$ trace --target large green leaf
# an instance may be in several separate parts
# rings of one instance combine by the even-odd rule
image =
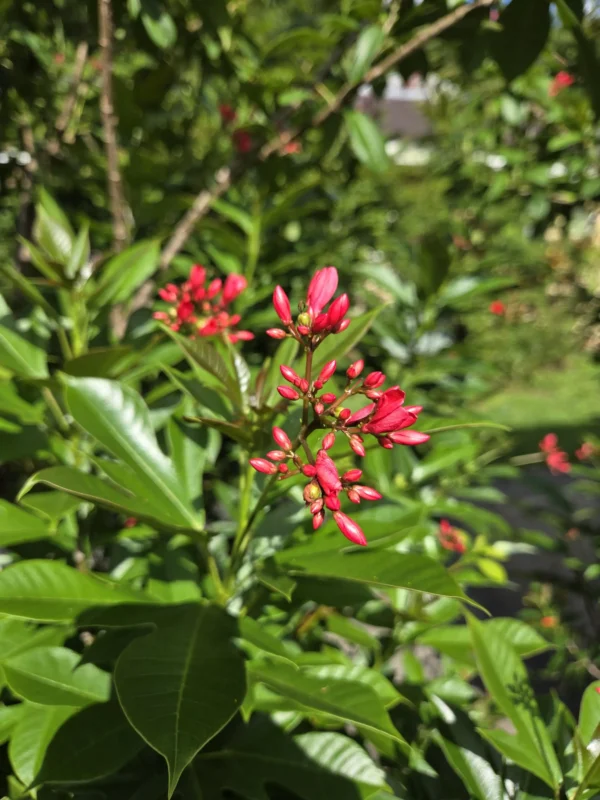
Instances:
[[[60,562],[34,559],[17,563],[0,572],[0,613],[25,619],[48,622],[73,620],[79,613],[91,607],[145,601],[144,596],[124,586],[115,584],[81,572]]]
[[[454,597],[471,602],[451,575],[437,562],[425,556],[410,553],[402,554],[382,550],[378,550],[355,553],[326,552],[312,553],[309,545],[284,551],[277,555],[277,559],[287,570],[292,577],[300,575],[334,578],[350,581],[354,581],[376,587],[395,588],[404,588],[435,595]]]
[[[316,351],[313,361],[313,367],[315,374],[321,369],[324,364],[333,359],[340,359],[352,349],[363,337],[385,306],[381,305],[357,317],[353,318],[349,327],[343,332],[339,334],[331,334]],[[303,370],[299,369],[300,374],[304,374]]]
[[[203,338],[190,339],[180,335],[172,330],[168,330],[169,335],[173,338],[184,354],[190,364],[196,371],[200,370],[199,375],[206,373],[213,378],[222,389],[226,390],[228,396],[235,404],[239,405],[241,401],[240,391],[237,381],[229,370],[225,361],[213,344]]]
[[[30,541],[34,541],[45,538],[49,535],[48,525],[38,517],[23,510],[8,501],[0,499],[0,546],[5,547]]]
[[[34,238],[50,259],[64,266],[68,263],[72,252],[74,235],[71,227],[64,213],[48,192],[42,189],[40,193],[40,201],[36,206],[36,217],[33,228]]]
[[[324,681],[353,681],[372,688],[386,708],[390,708],[405,700],[394,686],[380,671],[358,664],[325,664],[306,668],[302,673]]]
[[[55,646],[61,644],[67,636],[69,632],[67,628],[60,626],[36,626],[29,622],[9,617],[0,620],[0,660],[6,660],[31,649],[44,646]]]
[[[108,703],[92,705],[69,718],[57,731],[49,744],[40,770],[35,779],[35,784],[48,783],[76,783],[89,781],[113,774],[129,761],[142,749],[144,742],[127,721],[119,704],[116,699]]]
[[[352,83],[356,83],[360,81],[378,54],[382,46],[385,39],[385,31],[378,25],[370,25],[363,29],[357,40],[350,69],[348,71],[348,78]]]
[[[58,521],[62,519],[78,508],[81,503],[79,499],[59,491],[48,491],[27,495],[20,500],[21,505],[36,512],[38,516],[50,521],[54,530]]]
[[[372,118],[359,111],[345,111],[344,117],[349,135],[351,147],[357,159],[373,171],[381,173],[389,169],[391,162],[386,152],[384,139],[380,128]]]
[[[500,635],[489,636],[481,623],[469,615],[468,620],[479,671],[487,689],[500,710],[509,717],[515,726],[520,744],[515,749],[524,749],[528,752],[529,769],[555,790],[562,781],[561,769],[554,751],[548,730],[541,716],[532,690],[529,683],[526,669],[511,644]]]
[[[157,0],[141,0],[141,20],[148,35],[153,42],[159,47],[163,49],[171,47],[175,42],[177,38],[177,29],[173,18]]]
[[[220,608],[209,605],[180,607],[173,613],[169,624],[163,623],[155,632],[135,640],[119,658],[115,673],[115,682],[120,702],[129,721],[143,738],[166,759],[169,772],[169,797],[173,793],[182,772],[199,750],[223,728],[241,706],[245,693],[244,664],[241,655],[232,642],[236,630],[235,621]]]
[[[168,509],[155,509],[156,497],[151,504],[147,498],[126,494],[95,475],[84,473],[70,467],[50,467],[32,475],[22,488],[19,497],[20,499],[37,484],[43,484],[72,496],[141,520],[160,528],[189,530],[191,525],[181,524],[178,517],[171,516]]]
[[[26,339],[10,328],[4,325],[0,325],[0,365],[6,368],[20,377],[34,379],[43,379],[48,377],[46,358],[44,350]]]
[[[302,710],[307,714],[316,712],[341,723],[352,723],[368,733],[380,734],[406,747],[406,742],[394,726],[380,698],[372,687],[356,681],[321,678],[303,673],[290,667],[284,663],[259,663],[251,662],[248,666],[249,675],[255,681],[263,683],[270,689],[292,701],[294,708]]]
[[[79,709],[74,707],[62,706],[43,706],[27,703],[16,725],[11,737],[8,750],[10,761],[17,776],[24,785],[30,785],[38,773],[42,764],[47,747],[62,724]]]
[[[203,428],[193,427],[176,417],[172,417],[169,421],[167,428],[170,454],[181,485],[185,490],[187,501],[191,504],[202,495],[202,475],[206,458],[206,448],[208,441],[207,431]],[[191,407],[185,404],[184,411],[192,411]]]
[[[493,53],[507,81],[511,81],[524,72],[532,65],[544,49],[550,30],[550,4],[542,0],[513,0],[502,10],[499,20],[503,30],[492,35],[492,47]]]
[[[98,284],[98,291],[94,298],[95,305],[102,307],[107,305],[125,302],[130,299],[135,290],[154,273],[158,266],[160,252],[159,239],[150,239],[138,242],[131,246],[112,258],[103,266]]]
[[[586,747],[598,734],[600,727],[600,679],[587,686],[582,698],[580,708],[578,727],[581,738]]]
[[[124,346],[122,347],[103,347],[90,349],[85,353],[65,362],[63,369],[67,374],[79,377],[101,377],[110,378],[120,372],[123,365],[131,360],[132,348]]]
[[[262,625],[251,617],[245,616],[239,620],[238,624],[242,641],[247,642],[254,647],[277,658],[281,658],[294,666],[293,656],[288,651],[285,646],[279,639],[267,632]]]
[[[200,528],[196,515],[187,500],[185,489],[181,484],[172,461],[160,449],[153,430],[148,409],[139,395],[131,389],[113,381],[93,378],[79,378],[67,377],[66,381],[65,398],[69,410],[77,423],[111,453],[130,467],[138,478],[154,496],[161,498],[171,516],[184,526]]]
[[[269,800],[273,794],[267,790],[275,786],[282,787],[303,800],[359,800],[370,796],[379,788],[387,788],[383,771],[376,766],[364,750],[350,738],[336,733],[310,733],[291,738],[269,721],[263,717],[252,721],[250,725],[237,731],[235,737],[220,750],[199,754],[191,766],[203,800],[220,800],[230,792],[249,800]]]
[[[15,694],[35,703],[43,705],[84,706],[94,703],[107,702],[110,694],[110,675],[91,664],[78,667],[80,656],[70,649],[62,647],[38,647],[1,661],[8,685]]]

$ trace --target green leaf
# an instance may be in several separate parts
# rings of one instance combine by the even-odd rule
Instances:
[[[58,491],[49,491],[26,496],[20,501],[21,505],[33,510],[40,516],[48,519],[54,527],[62,519],[78,508],[81,503],[79,499],[68,495]]]
[[[63,371],[70,375],[78,377],[100,377],[109,378],[119,373],[124,364],[130,359],[132,352],[131,347],[104,347],[90,349],[84,354],[68,360],[63,364]]]
[[[282,595],[288,602],[291,601],[292,596],[296,583],[282,570],[277,565],[273,559],[269,559],[257,566],[257,577],[261,584],[262,584],[271,591]]]
[[[323,679],[311,676],[294,669],[283,663],[272,664],[251,662],[248,666],[249,676],[254,680],[265,684],[268,688],[293,702],[295,708],[302,710],[307,714],[317,712],[344,724],[349,723],[356,725],[366,733],[373,732],[384,736],[406,747],[406,742],[394,726],[377,694],[372,687],[355,681]]]
[[[581,701],[578,728],[583,744],[587,747],[593,739],[597,736],[600,725],[600,680],[595,681],[586,688]]]
[[[167,49],[173,45],[177,38],[177,29],[172,17],[157,0],[142,0],[141,9],[141,19],[145,29],[150,39],[159,47],[163,49]]]
[[[552,788],[556,789],[562,783],[562,774],[548,731],[539,711],[533,692],[528,682],[527,671],[511,644],[499,635],[492,636],[486,635],[486,628],[469,614],[468,620],[479,671],[485,685],[499,709],[510,718],[516,729],[521,743],[534,757],[529,765],[529,769]]]
[[[38,517],[24,511],[17,506],[5,500],[0,500],[0,547],[7,547],[29,541],[35,541],[46,538],[49,534],[48,525]]]
[[[345,111],[344,117],[349,135],[351,148],[359,161],[375,172],[381,173],[389,169],[391,164],[385,148],[385,142],[380,129],[375,121],[367,115],[357,111]]]
[[[146,601],[144,596],[124,586],[115,584],[78,571],[60,562],[31,559],[14,564],[0,572],[0,612],[15,617],[43,622],[70,621],[83,611],[94,606],[112,605],[122,603]]]
[[[11,737],[13,731],[25,708],[25,704],[17,704],[9,706],[0,706],[0,744],[5,744]]]
[[[50,467],[32,475],[21,489],[19,500],[36,485],[40,483],[75,497],[126,515],[135,517],[156,527],[177,530],[190,530],[190,525],[180,523],[178,518],[170,516],[166,508],[162,514],[148,499],[135,497],[117,489],[107,482],[96,476],[81,472],[71,467]],[[40,497],[34,494],[34,498]]]
[[[385,33],[379,25],[370,25],[363,30],[358,38],[355,49],[351,66],[348,72],[348,78],[353,83],[357,83],[362,79],[381,49],[385,39]]]
[[[8,685],[15,694],[35,703],[46,705],[86,706],[92,703],[105,702],[110,698],[110,676],[92,664],[88,664],[78,668],[80,657],[72,650],[62,647],[38,647],[1,661]]]
[[[26,703],[11,737],[8,750],[9,759],[18,778],[26,786],[31,784],[39,771],[49,744],[58,730],[68,718],[79,709],[66,706],[43,706]]]
[[[57,627],[51,626],[37,627],[30,623],[17,619],[7,617],[0,620],[0,653],[2,659],[7,659],[36,647],[62,644],[68,633],[64,627]]]
[[[34,379],[44,379],[48,377],[46,354],[43,349],[32,343],[8,327],[0,324],[0,366],[4,367],[20,377]]]
[[[158,239],[151,239],[138,242],[112,258],[103,266],[97,286],[97,293],[93,299],[94,304],[100,307],[125,302],[130,299],[136,289],[150,277],[157,268],[160,254],[160,243]]]
[[[139,395],[131,389],[118,383],[103,379],[66,377],[65,400],[70,413],[78,424],[112,454],[128,465],[150,493],[163,502],[169,514],[183,526],[199,527],[197,516],[189,504],[173,463],[160,449],[153,430],[148,409]]]
[[[279,553],[276,558],[287,570],[291,576],[308,576],[334,578],[356,582],[376,587],[395,588],[404,588],[435,595],[453,597],[473,603],[464,593],[461,588],[445,569],[437,562],[427,557],[410,553],[397,553],[381,550],[344,554],[337,552],[328,552],[312,553],[310,546],[302,546]]]
[[[378,670],[357,664],[325,664],[304,669],[302,673],[324,681],[353,681],[372,688],[386,708],[392,707],[405,700],[403,696],[399,693],[391,682]]]
[[[365,627],[355,624],[355,622],[340,614],[332,613],[327,616],[326,621],[326,626],[329,631],[342,637],[353,643],[377,652],[381,649],[381,643],[376,637],[369,633]]]
[[[35,240],[50,259],[64,266],[69,262],[73,248],[73,232],[66,218],[49,194],[43,190],[43,199],[36,206],[36,215],[33,230]]]
[[[213,202],[211,207],[219,214],[220,214],[230,221],[236,224],[246,235],[250,235],[254,227],[253,217],[242,209],[229,202],[222,199],[218,199]]]
[[[86,221],[82,226],[74,242],[68,263],[65,268],[65,274],[68,278],[72,278],[76,276],[87,262],[90,254],[89,227],[89,222]]]
[[[180,607],[173,615],[170,625],[163,625],[153,633],[135,640],[119,658],[115,673],[115,682],[120,702],[130,723],[151,746],[165,757],[169,772],[169,798],[173,793],[182,772],[199,750],[223,728],[241,706],[245,693],[244,662],[231,640],[236,634],[235,621],[220,608],[211,605]]]
[[[550,4],[544,0],[512,0],[501,12],[499,19],[503,31],[492,34],[492,52],[505,77],[509,82],[529,69],[544,49],[550,30]]]
[[[351,350],[364,336],[385,306],[381,305],[357,317],[352,318],[350,326],[343,333],[330,335],[316,351],[313,361],[313,366],[315,373],[326,363],[334,358],[339,360]],[[301,369],[300,374],[304,374]]]
[[[387,788],[383,771],[377,767],[363,749],[349,737],[336,733],[309,733],[291,738],[265,717],[253,718],[250,724],[239,729],[234,737],[220,750],[200,754],[192,764],[195,781],[200,788],[202,800],[220,800],[230,794],[255,800],[269,800],[273,795],[267,790],[274,786],[282,787],[303,800],[357,800],[371,796],[375,788]]]
[[[186,357],[192,368],[198,367],[216,379],[226,391],[231,400],[239,406],[241,402],[239,387],[236,380],[228,369],[224,360],[214,346],[204,338],[189,339],[169,330],[169,334],[179,346]]]
[[[92,781],[116,773],[142,749],[144,742],[127,721],[118,702],[114,700],[110,702],[91,706],[70,717],[58,730],[48,745],[41,768],[35,779],[35,784],[64,783],[68,784]]]
[[[251,617],[245,616],[238,621],[240,635],[242,639],[262,651],[285,661],[295,666],[293,658],[288,652],[284,644],[278,639],[267,632],[261,624]]]
[[[190,426],[180,419],[173,417],[169,421],[167,427],[170,453],[181,485],[185,490],[187,500],[191,505],[202,493],[202,475],[206,458],[206,448],[208,441],[207,430]]]

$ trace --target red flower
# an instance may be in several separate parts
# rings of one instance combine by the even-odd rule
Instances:
[[[302,144],[297,141],[291,141],[282,146],[281,151],[280,151],[282,155],[288,155],[297,154],[302,152]]]
[[[236,111],[228,104],[221,104],[219,107],[219,111],[221,118],[224,123],[228,123],[233,121],[236,119],[237,115]]]
[[[555,450],[557,446],[558,442],[558,438],[556,434],[552,433],[547,433],[539,443],[540,450],[545,453],[549,453]]]
[[[133,517],[130,517],[125,520],[124,524],[124,528],[130,529],[136,526],[138,522],[137,518]]]
[[[447,519],[442,519],[439,524],[438,537],[441,545],[444,549],[462,554],[466,551],[466,546],[459,531],[453,527]]]
[[[489,307],[490,313],[497,316],[503,316],[506,311],[506,307],[502,302],[497,300],[492,302]]]
[[[240,129],[233,132],[232,138],[235,149],[240,153],[245,154],[252,150],[253,144],[252,138],[246,130]]]
[[[571,469],[571,465],[568,460],[568,454],[558,448],[558,437],[553,433],[549,433],[540,441],[539,446],[541,451],[546,454],[546,463],[553,474],[562,473],[568,473]]]
[[[315,273],[309,285],[307,295],[307,302],[310,313],[316,317],[329,302],[335,293],[338,283],[338,275],[336,267],[325,267]]]
[[[556,628],[558,624],[558,620],[556,616],[547,615],[541,618],[540,623],[542,627],[549,629]]]
[[[291,305],[288,296],[281,286],[276,286],[273,295],[273,304],[276,312],[284,325],[291,325],[292,321]]]
[[[339,529],[345,537],[355,544],[363,546],[367,546],[367,540],[362,530],[358,524],[341,511],[334,511],[333,516],[336,523]]]
[[[565,71],[559,71],[550,85],[548,92],[549,97],[554,97],[560,93],[561,91],[570,86],[575,82],[575,78],[569,73]]]
[[[416,416],[408,412],[402,407],[406,393],[396,386],[385,391],[376,403],[374,412],[369,421],[361,426],[364,433],[380,434],[389,433],[412,425],[416,420]]]
[[[589,458],[594,455],[595,451],[594,445],[588,442],[583,442],[579,448],[575,452],[576,458],[579,460],[585,460]]]
[[[342,483],[336,466],[334,462],[324,449],[318,452],[316,460],[316,477],[325,495],[337,495],[342,489]]]
[[[234,343],[240,340],[251,340],[253,336],[252,332],[235,330],[241,319],[240,315],[232,315],[226,310],[228,305],[246,289],[248,283],[243,275],[229,274],[224,285],[220,279],[215,279],[206,287],[206,269],[200,265],[195,265],[191,268],[188,278],[181,287],[171,283],[158,292],[159,297],[172,307],[167,311],[156,311],[153,318],[166,322],[173,330],[179,331],[184,327],[189,336],[199,335],[203,337],[225,335]]]

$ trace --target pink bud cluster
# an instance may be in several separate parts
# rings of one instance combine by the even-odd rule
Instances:
[[[313,529],[320,528],[329,509],[342,533],[353,543],[365,545],[366,540],[360,527],[341,510],[340,495],[345,493],[350,502],[359,503],[363,500],[377,500],[382,498],[376,490],[356,483],[363,473],[356,468],[340,476],[335,463],[328,453],[335,443],[337,434],[345,437],[355,455],[366,456],[365,437],[373,436],[380,446],[390,450],[395,445],[415,445],[424,443],[431,437],[425,433],[407,430],[417,422],[422,406],[404,406],[405,394],[398,386],[382,389],[387,377],[380,371],[374,371],[361,378],[366,364],[360,358],[347,368],[345,386],[339,395],[324,388],[337,370],[337,360],[326,362],[315,377],[312,373],[313,353],[327,335],[345,330],[350,321],[344,317],[350,304],[345,293],[329,304],[337,288],[338,274],[334,266],[318,270],[310,283],[306,299],[295,322],[293,318],[289,299],[281,287],[276,287],[273,297],[274,307],[285,328],[272,329],[266,332],[274,338],[294,337],[302,344],[306,353],[307,372],[302,377],[291,366],[281,365],[280,370],[286,383],[277,387],[280,397],[289,402],[303,400],[303,423],[298,442],[294,445],[280,428],[273,428],[273,436],[281,449],[268,452],[266,458],[253,458],[250,463],[258,471],[283,478],[301,473],[312,480],[305,486],[304,497],[313,516]],[[320,451],[313,457],[305,437],[318,429],[326,429]],[[362,396],[369,402],[356,412],[344,405],[352,396]],[[297,451],[300,446],[309,457],[309,463],[305,463]],[[293,471],[283,462],[293,460]],[[307,418],[312,408],[312,420]]]
[[[240,340],[248,341],[254,338],[254,334],[244,330],[234,330],[241,320],[240,314],[230,314],[226,308],[247,288],[247,282],[244,276],[236,274],[229,274],[224,282],[218,277],[206,285],[206,269],[200,265],[194,265],[191,269],[188,280],[180,286],[170,283],[158,292],[159,298],[169,305],[168,311],[156,311],[153,315],[155,319],[165,322],[174,331],[184,331],[191,337],[225,335],[234,343]]]

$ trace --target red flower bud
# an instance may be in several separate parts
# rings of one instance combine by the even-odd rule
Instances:
[[[219,107],[219,112],[221,116],[222,121],[225,123],[231,122],[235,120],[237,115],[234,109],[230,105],[226,104],[221,104]]]
[[[360,359],[352,364],[348,368],[346,372],[347,377],[351,379],[355,379],[360,375],[364,368],[364,360]]]
[[[348,499],[352,502],[356,504],[359,504],[361,499],[359,494],[358,493],[355,489],[349,489],[347,492]]]
[[[241,154],[248,153],[252,148],[252,139],[250,135],[247,131],[241,129],[233,132],[232,138],[236,150]]]
[[[222,286],[222,280],[217,278],[212,281],[209,285],[207,291],[207,298],[210,299],[214,298],[221,290]]]
[[[273,461],[280,461],[287,460],[288,456],[286,453],[281,450],[273,450],[266,453],[267,457],[268,458]]]
[[[351,417],[352,413],[350,409],[346,408],[341,408],[339,414],[339,418],[344,421],[348,420]]]
[[[362,442],[358,436],[352,436],[350,439],[350,446],[353,451],[358,455],[362,457],[366,456],[366,451],[364,446]]]
[[[316,466],[311,464],[306,464],[301,467],[301,470],[304,475],[308,477],[314,477],[316,474]]]
[[[285,451],[289,451],[292,449],[292,445],[291,441],[286,433],[282,429],[278,427],[274,427],[272,431],[273,438],[276,443],[281,449]]]
[[[393,442],[389,436],[382,436],[378,438],[378,441],[379,445],[385,449],[393,449]]]
[[[300,323],[297,327],[298,332],[302,335],[304,336],[309,335],[311,331],[309,327],[301,324]]]
[[[363,384],[366,388],[375,389],[381,386],[385,382],[386,378],[385,373],[378,371],[369,373],[365,378]]]
[[[353,486],[354,489],[362,499],[369,500],[373,501],[382,499],[382,495],[374,489],[369,487],[360,485]]]
[[[331,328],[337,326],[343,319],[349,308],[350,303],[348,295],[344,293],[332,302],[327,315],[328,317],[328,324]]]
[[[300,380],[298,385],[302,393],[306,394],[308,392],[309,388],[309,384],[307,380],[302,378]]]
[[[322,498],[319,499],[314,501],[310,506],[310,513],[314,515],[315,514],[322,510],[324,504]]]
[[[320,398],[322,402],[328,404],[328,405],[334,402],[337,396],[333,393],[323,393]]]
[[[307,304],[312,314],[316,316],[329,302],[335,293],[338,283],[338,274],[335,267],[329,266],[317,271],[311,280],[308,288],[307,297]]]
[[[332,377],[336,370],[337,364],[336,360],[333,360],[326,363],[321,370],[316,381],[315,385],[321,384],[317,387],[320,388]]]
[[[318,451],[316,460],[317,476],[319,483],[326,495],[335,495],[341,491],[342,485],[336,465],[324,449]]]
[[[292,321],[292,316],[290,302],[288,296],[281,286],[277,285],[273,294],[273,303],[276,313],[284,324],[285,325],[291,325]]]
[[[382,395],[384,393],[378,390],[369,390],[365,393],[368,398],[374,400],[378,400]]]
[[[324,404],[320,402],[317,402],[314,407],[314,410],[317,415],[322,415],[325,409]]]
[[[325,519],[325,515],[323,511],[320,511],[313,516],[313,529],[316,530],[322,525]]]
[[[404,430],[391,433],[389,437],[394,444],[409,445],[413,445],[411,446],[422,444],[430,439],[430,435],[418,431]]]
[[[272,338],[277,339],[285,339],[288,335],[285,330],[280,329],[276,328],[266,329],[266,334]]]
[[[284,398],[291,401],[298,400],[300,396],[299,393],[290,387],[286,386],[278,386],[277,389],[278,393]]]
[[[275,474],[277,471],[277,466],[263,458],[252,458],[249,463],[258,471],[265,474]]]
[[[166,285],[166,286],[158,291],[158,294],[161,299],[168,303],[174,303],[178,300],[179,294],[179,290],[177,286],[171,283]]]
[[[353,483],[361,479],[362,474],[362,470],[355,468],[349,470],[342,475],[342,480],[346,482]]]
[[[280,365],[280,371],[283,377],[288,381],[294,385],[298,387],[302,379],[300,377],[292,368],[286,365]]]
[[[333,511],[339,511],[341,506],[340,501],[337,495],[327,495],[324,501],[327,508]]]
[[[329,324],[328,315],[322,313],[317,316],[312,325],[312,329],[313,333],[319,333],[323,331],[327,328]]]
[[[280,473],[285,474],[289,472],[289,469],[287,465],[285,464],[279,464],[278,469]]]
[[[352,542],[359,545],[366,546],[367,542],[363,532],[356,522],[351,519],[341,511],[335,511],[333,514],[334,519],[338,527],[344,536]]]
[[[242,293],[247,287],[247,280],[243,275],[235,274],[229,274],[226,279],[223,289],[222,300],[223,304],[227,305]]]
[[[349,326],[351,322],[351,320],[347,318],[343,320],[337,325],[333,328],[333,333],[340,333],[346,330]]]
[[[329,450],[334,445],[335,441],[335,435],[333,432],[329,432],[324,438],[323,441],[322,446],[324,450]]]

